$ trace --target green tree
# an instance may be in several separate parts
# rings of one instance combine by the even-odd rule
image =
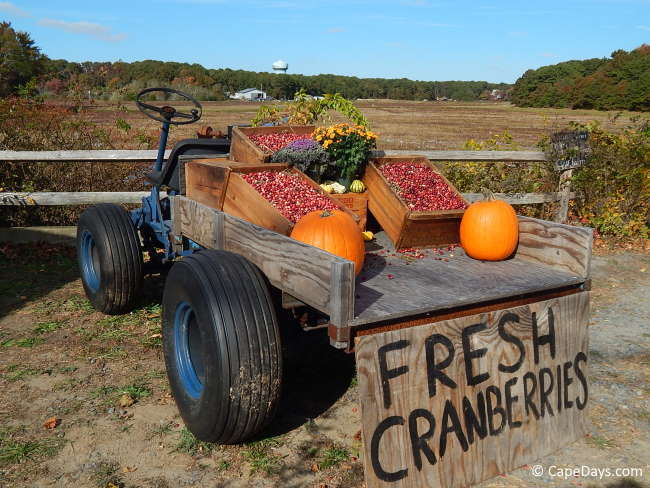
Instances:
[[[25,85],[43,72],[45,57],[35,45],[28,33],[14,30],[9,22],[2,21],[0,25],[0,98],[17,93],[21,85]]]

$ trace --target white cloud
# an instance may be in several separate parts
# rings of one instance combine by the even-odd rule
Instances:
[[[111,42],[118,42],[127,38],[126,34],[122,33],[113,33],[110,27],[108,27],[95,23],[85,21],[73,22],[68,22],[60,20],[44,18],[37,22],[41,25],[58,29],[73,33],[85,35],[101,40]]]
[[[29,16],[28,12],[20,8],[9,2],[0,2],[0,10],[14,16],[25,17]]]
[[[340,33],[345,32],[345,29],[341,27],[332,27],[334,28],[330,28],[325,32],[330,33]]]

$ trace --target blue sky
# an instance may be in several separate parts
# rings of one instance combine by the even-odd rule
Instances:
[[[199,63],[207,67],[268,71],[272,62],[280,58],[289,62],[289,72],[307,74],[329,73],[367,77],[405,78],[424,80],[485,80],[493,82],[513,82],[527,69],[568,60],[608,56],[616,49],[632,49],[645,42],[650,44],[650,0],[478,1],[397,0],[300,1],[285,0],[85,0],[13,0],[0,2],[0,19],[10,20],[15,28],[27,31],[46,55],[76,61],[129,61],[153,59]]]

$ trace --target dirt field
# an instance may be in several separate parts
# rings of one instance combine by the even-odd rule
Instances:
[[[32,245],[2,248],[0,293],[0,486],[129,487],[362,487],[363,483],[357,390],[353,358],[330,347],[324,334],[297,332],[293,323],[283,323],[286,357],[286,383],[279,417],[259,440],[244,445],[223,447],[197,442],[183,427],[167,385],[160,345],[159,308],[162,281],[158,276],[147,281],[147,294],[133,313],[109,318],[94,311],[85,300],[71,249]],[[483,487],[547,486],[638,487],[650,482],[650,329],[648,321],[650,314],[650,255],[630,253],[595,256],[592,317],[590,333],[592,429],[589,436],[537,462],[543,466],[617,468],[643,468],[646,474],[632,479],[555,478],[545,475],[537,479],[526,468],[483,482]],[[43,424],[52,416],[58,419],[55,428],[47,429]]]
[[[372,100],[355,102],[368,119],[373,129],[379,133],[378,147],[385,149],[461,149],[469,139],[484,140],[508,130],[520,149],[533,149],[541,137],[555,131],[565,128],[569,121],[586,122],[596,120],[609,128],[622,127],[633,113],[624,113],[614,122],[617,112],[607,112],[588,110],[518,108],[504,102],[419,102],[388,100]],[[217,130],[226,130],[227,125],[248,124],[259,107],[258,103],[229,101],[225,102],[204,102],[204,117],[195,125],[178,126],[172,129],[171,142],[187,137],[195,137],[195,132],[200,125],[208,125]],[[118,110],[116,106],[102,102],[84,112],[93,120],[108,127],[115,127],[116,118],[123,118],[136,129],[140,127],[155,135],[159,127],[158,123],[146,118],[138,111],[133,102],[125,102],[123,108]]]

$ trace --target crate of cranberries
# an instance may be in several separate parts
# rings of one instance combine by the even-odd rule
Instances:
[[[364,180],[368,190],[368,208],[385,231],[397,249],[416,247],[433,247],[458,243],[460,221],[468,204],[454,187],[427,158],[416,156],[373,158],[366,169]]]
[[[309,138],[314,130],[315,126],[263,126],[261,127],[233,127],[230,154],[230,159],[238,162],[257,163],[268,163],[272,154],[281,149],[287,146],[292,142],[299,139]]]
[[[282,234],[289,235],[294,225],[301,217],[314,210],[328,210],[339,209],[347,213],[357,222],[360,218],[325,193],[321,187],[302,172],[283,163],[271,163],[267,164],[238,166],[230,168],[222,211]]]

